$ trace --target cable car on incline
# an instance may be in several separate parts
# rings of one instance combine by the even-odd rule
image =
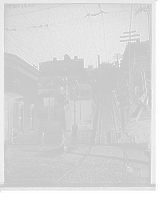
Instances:
[[[92,93],[90,84],[87,82],[80,82],[76,85],[78,86],[74,89],[69,89],[69,95],[68,93],[69,100],[68,104],[65,106],[65,110],[66,128],[70,130],[71,130],[71,128],[74,123],[77,124],[78,128],[78,130],[91,130],[92,128],[93,119],[96,106],[94,102],[92,97],[93,95]]]

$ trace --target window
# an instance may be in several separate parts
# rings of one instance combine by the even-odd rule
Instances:
[[[44,98],[44,107],[49,107],[49,98]]]
[[[24,114],[24,103],[23,102],[19,102],[19,109],[18,113],[19,111],[18,116],[18,125],[20,130],[23,130],[23,126]]]
[[[50,68],[51,67],[47,66],[47,70],[45,71],[50,72]]]
[[[50,107],[53,108],[54,106],[54,98],[50,98]]]
[[[30,104],[30,129],[33,129],[34,131],[34,107],[35,105],[32,101]]]
[[[64,78],[63,77],[62,82],[67,83],[68,82],[68,78],[66,78],[68,77]]]

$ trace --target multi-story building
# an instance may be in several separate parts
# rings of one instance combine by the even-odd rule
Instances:
[[[84,60],[82,59],[78,59],[78,57],[74,55],[74,59],[71,59],[69,55],[65,54],[64,56],[64,60],[58,60],[55,58],[51,61],[40,63],[40,80],[41,84],[39,90],[39,111],[38,115],[39,119],[52,120],[63,119],[63,124],[64,122],[64,102],[68,101],[68,92],[69,88],[71,88],[81,80],[82,81],[88,80],[88,77],[86,72],[84,68]]]
[[[13,54],[5,53],[4,56],[4,95],[5,113],[4,111],[5,117],[5,138],[4,136],[6,142],[18,143],[29,142],[36,142],[37,138],[38,121],[37,120],[37,109],[38,101],[37,97],[38,85],[38,70],[36,67],[32,66],[19,57]]]
[[[99,75],[99,71],[98,68],[93,68],[93,65],[89,65],[87,69],[86,67],[86,71],[88,75],[89,79],[89,83],[94,84],[96,81]]]
[[[116,91],[118,101],[120,109],[121,121],[121,125],[124,132],[126,132],[133,137],[133,140],[138,143],[148,143],[150,139],[151,127],[151,45],[150,41],[145,41],[143,42],[138,42],[128,43],[126,46],[121,63],[120,67],[121,75],[121,80],[118,85],[118,89]]]
[[[144,68],[144,70],[148,79],[150,76],[150,64],[149,45],[149,41],[144,42],[140,42],[138,41],[134,43],[132,43],[130,44],[131,50],[130,48],[131,60],[131,84],[132,82],[132,78],[135,71],[135,67],[137,67],[140,73]],[[118,82],[119,82],[118,85],[123,86],[125,86],[129,84],[129,47],[128,43],[127,43],[120,66],[120,73],[119,71],[120,76]]]

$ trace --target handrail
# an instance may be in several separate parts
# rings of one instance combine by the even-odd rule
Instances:
[[[100,84],[100,85],[98,97],[97,106],[96,111],[94,117],[93,123],[93,127],[91,136],[90,140],[90,144],[94,144],[95,142],[97,128],[99,117],[100,108],[101,102],[102,93],[103,91],[102,92],[103,87],[103,83]]]

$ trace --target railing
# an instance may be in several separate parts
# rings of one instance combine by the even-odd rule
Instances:
[[[52,143],[58,143],[60,142],[60,138],[62,138],[62,132],[39,132],[38,135],[38,144],[42,145]]]
[[[89,130],[90,131],[81,130],[83,131],[79,130],[78,133],[77,142],[83,144],[89,144],[90,143],[91,131]]]
[[[58,76],[62,75],[66,75],[67,74],[68,75],[81,74],[81,71],[77,70],[68,70],[64,71],[49,71],[41,72],[41,74],[39,75],[43,76],[47,75],[46,76],[48,75],[52,75],[56,73]]]
[[[84,100],[89,100],[90,98],[90,90],[81,90],[75,89],[77,90],[70,89],[69,92],[69,100],[75,100],[73,99],[77,100],[81,100],[79,99]]]

